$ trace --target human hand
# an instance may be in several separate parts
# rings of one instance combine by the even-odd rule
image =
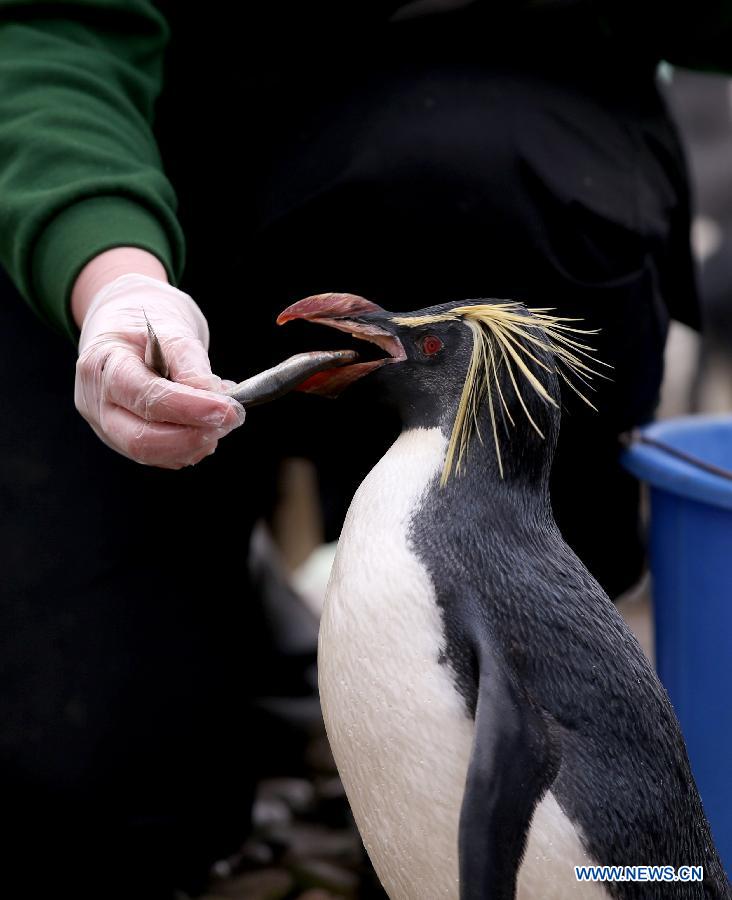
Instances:
[[[208,357],[208,326],[202,313],[191,297],[162,281],[146,275],[125,274],[113,280],[96,293],[83,318],[76,371],[75,399],[76,407],[103,442],[121,454],[140,463],[173,469],[195,464],[215,451],[218,441],[245,420],[244,407],[221,392],[228,386],[212,373]],[[148,336],[146,316],[155,331],[170,369],[169,381],[158,376],[144,363]]]

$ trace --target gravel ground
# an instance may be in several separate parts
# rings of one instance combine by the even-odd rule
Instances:
[[[351,815],[342,785],[336,771],[321,721],[314,728],[306,749],[305,775],[270,777],[260,782],[253,810],[253,833],[238,855],[215,864],[209,888],[202,900],[334,900],[339,897],[357,900],[384,900],[386,896],[370,866]]]

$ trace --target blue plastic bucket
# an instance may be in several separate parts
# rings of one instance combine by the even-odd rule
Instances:
[[[623,465],[650,486],[651,510],[650,555],[655,613],[656,664],[659,675],[668,692],[683,729],[693,770],[720,854],[727,868],[732,868],[732,481],[672,455],[658,446],[635,442],[623,455]],[[732,417],[688,417],[655,424],[643,429],[640,434],[713,466],[732,471]]]

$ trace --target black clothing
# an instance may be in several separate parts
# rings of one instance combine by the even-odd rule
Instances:
[[[657,400],[668,317],[698,325],[698,306],[689,239],[689,194],[682,149],[654,80],[654,58],[631,42],[611,41],[585,7],[498,19],[493,4],[476,3],[454,13],[386,24],[383,9],[370,15],[358,4],[358,27],[325,4],[284,32],[260,10],[254,15],[252,33],[265,37],[260,45],[247,44],[239,80],[232,88],[243,132],[212,139],[231,118],[231,100],[207,88],[233,77],[230,64],[240,35],[215,35],[216,57],[192,69],[184,36],[199,28],[180,7],[168,11],[178,41],[173,45],[160,118],[163,153],[181,199],[181,217],[190,244],[186,286],[212,322],[214,368],[239,378],[243,368],[273,363],[288,351],[330,342],[310,328],[275,329],[275,311],[306,294],[337,290],[359,293],[390,309],[412,309],[447,300],[488,296],[522,300],[530,306],[551,307],[602,332],[588,341],[612,367],[609,381],[594,379],[596,415],[568,391],[554,481],[555,512],[566,537],[612,595],[628,587],[640,573],[643,553],[638,533],[638,487],[618,466],[618,434],[651,418]],[[329,537],[336,538],[350,494],[393,434],[378,427],[384,412],[364,406],[355,392],[334,405],[302,397],[268,412],[281,448],[317,456],[326,485],[341,482],[342,490],[328,492]],[[241,171],[241,192],[223,204],[216,184],[195,174],[212,171],[216,159],[222,173]],[[200,126],[187,130],[186,153],[180,150],[180,122],[186,117]],[[230,261],[214,285],[209,259]],[[347,447],[328,436],[359,434]],[[223,302],[234,284],[239,296]]]

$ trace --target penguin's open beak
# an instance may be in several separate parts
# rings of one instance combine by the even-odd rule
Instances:
[[[297,319],[316,322],[348,333],[357,339],[364,340],[376,345],[389,355],[385,358],[343,366],[316,373],[301,383],[295,390],[329,396],[336,396],[352,383],[386,364],[402,361],[407,357],[399,338],[380,324],[380,320],[386,323],[391,315],[376,304],[356,295],[336,293],[326,293],[305,298],[288,307],[277,318],[278,325]]]

